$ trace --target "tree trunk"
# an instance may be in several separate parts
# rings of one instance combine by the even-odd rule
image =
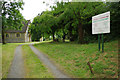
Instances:
[[[70,28],[69,31],[69,39],[70,41],[74,41],[74,38],[72,32],[72,28]]]
[[[78,43],[83,43],[84,39],[83,41],[83,34],[82,25],[79,21],[78,30]]]
[[[45,41],[44,38],[44,32],[43,35],[43,41]]]
[[[2,44],[5,44],[5,40],[4,31],[3,26],[2,28]]]
[[[54,31],[52,35],[53,37],[53,41],[55,41],[54,33],[55,33]]]
[[[65,33],[63,36],[63,42],[65,42]]]
[[[63,28],[63,42],[65,42],[65,33]]]

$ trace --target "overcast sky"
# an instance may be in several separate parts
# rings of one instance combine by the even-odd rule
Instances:
[[[61,0],[23,0],[24,3],[25,3],[23,7],[24,8],[24,10],[21,10],[21,12],[24,17],[26,20],[33,20],[34,17],[36,17],[40,13],[46,10],[50,10],[50,8],[49,8],[50,5],[54,5],[53,3],[54,3],[55,1],[61,1]],[[45,4],[43,4],[43,1],[47,2]],[[49,4],[48,6],[47,4]],[[46,4],[47,3],[47,4]]]
[[[25,9],[21,11],[22,14],[26,20],[31,20],[32,21],[34,17],[35,17],[40,13],[46,10],[50,10],[49,6],[51,5],[55,5],[53,3],[57,1],[61,2],[62,0],[24,0],[22,1],[25,3],[23,7]],[[43,2],[44,1],[46,2],[44,5]],[[69,1],[68,0],[63,0],[63,1]],[[46,4],[50,4],[48,6],[45,4],[48,3]],[[94,0],[89,0],[92,1],[96,1]],[[70,1],[71,1],[73,0],[69,0]],[[76,0],[78,1],[80,0]]]
[[[43,4],[43,0],[23,0],[25,4],[24,4],[23,8],[25,9],[21,11],[22,14],[26,20],[31,20],[39,14],[37,13],[41,13],[41,12],[46,10],[47,8],[48,10],[48,6],[45,5],[47,4]]]
[[[62,0],[24,0],[22,1],[25,3],[23,7],[24,9],[25,10],[21,10],[22,15],[23,15],[26,20],[31,20],[31,22],[34,18],[35,17],[40,13],[46,10],[50,10],[49,6],[52,5],[56,5],[54,3],[58,1],[61,2]],[[43,1],[45,1],[45,4],[43,4]],[[67,1],[69,0],[63,0],[63,1]],[[70,1],[72,0],[70,0],[68,1]],[[50,5],[47,5],[48,4]]]

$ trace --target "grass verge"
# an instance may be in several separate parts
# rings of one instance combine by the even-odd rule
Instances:
[[[2,45],[2,77],[5,78],[6,78],[10,67],[13,59],[14,57],[14,52],[15,48],[20,44],[14,43],[9,43]]]
[[[103,53],[99,52],[98,49],[98,44],[96,43],[84,44],[80,45],[82,44],[66,43],[49,43],[51,42],[36,44],[34,46],[42,52],[49,56],[54,62],[55,60],[56,66],[57,64],[60,68],[73,77],[80,78],[117,78],[118,76],[118,71],[117,73],[118,67],[118,41],[116,40],[117,41],[108,42],[104,44],[105,52]],[[89,61],[92,67],[94,74],[94,75],[91,74],[89,68],[87,64],[88,60]]]
[[[0,43],[0,80],[2,77],[2,43]]]
[[[24,63],[26,71],[26,75],[25,78],[55,78],[53,76],[48,70],[40,61],[37,56],[36,56],[28,45],[23,45],[22,48],[23,55],[24,59]]]

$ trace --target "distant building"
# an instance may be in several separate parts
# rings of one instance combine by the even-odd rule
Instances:
[[[27,42],[31,42],[31,36],[28,31],[30,22],[30,20],[28,20],[27,24],[24,22],[23,21],[24,27],[23,25],[22,30],[6,30],[4,34],[5,38],[5,42],[8,43],[20,43]],[[1,39],[0,41],[1,43]]]

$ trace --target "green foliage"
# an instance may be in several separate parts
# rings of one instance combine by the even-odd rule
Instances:
[[[2,1],[2,6],[1,4],[2,8],[2,38],[3,44],[5,44],[4,35],[4,31],[8,29],[21,29],[22,26],[24,26],[22,22],[25,21],[21,13],[20,14],[20,9],[23,9],[22,5],[24,4],[22,0],[17,1],[15,0],[13,1]]]
[[[120,2],[111,2],[113,3],[108,3],[106,4],[110,6],[109,9],[111,13],[111,20],[110,18],[111,22],[111,25],[110,23],[111,27],[111,34],[106,35],[108,39],[108,40],[112,40],[116,39],[120,37],[119,33],[120,35],[120,33],[118,29],[120,28],[118,28],[119,26],[120,17],[119,19],[120,15],[120,9],[119,11],[120,7]],[[113,37],[114,37],[114,38],[113,39]]]
[[[34,25],[30,25],[29,27],[29,31],[30,31],[32,38],[31,36],[32,41],[39,41],[40,37],[41,39],[42,33],[38,30],[36,29],[37,25],[36,28]],[[31,28],[31,26],[32,26],[32,27]]]
[[[49,35],[49,34],[55,33],[55,29],[56,29],[56,22],[55,21],[56,21],[56,17],[53,16],[53,14],[50,11],[46,11],[42,13],[41,15],[36,16],[34,19],[31,25],[30,25],[30,31],[31,31],[31,33],[35,37],[36,36],[37,37],[39,34],[36,34],[34,32],[36,32],[36,33],[41,33],[40,35],[41,35],[41,36],[38,37],[39,38],[43,36],[44,37],[46,33]],[[35,38],[33,38],[34,40]],[[42,34],[42,35],[41,34]]]
[[[20,9],[23,9],[22,5],[25,4],[21,1],[16,2],[18,1],[16,1],[12,2],[3,1],[2,4],[2,23],[3,29],[9,29],[13,28],[14,29],[18,29],[23,26],[22,23],[23,19],[24,19],[21,13],[20,14]]]
[[[64,42],[65,38],[67,38],[71,41],[78,41],[83,40],[84,43],[95,42],[97,41],[97,35],[92,35],[92,16],[93,16],[109,11],[111,12],[111,33],[109,34],[105,34],[104,40],[107,41],[109,41],[113,39],[114,36],[116,39],[119,32],[117,28],[118,28],[119,24],[119,16],[120,12],[119,11],[119,7],[120,3],[118,2],[113,3],[107,2],[108,3],[100,2],[66,2],[58,2],[57,1],[56,6],[51,6],[51,11],[45,11],[39,15],[34,18],[31,28],[35,26],[38,31],[44,34],[45,32],[48,36],[52,35],[54,39],[54,35],[58,36],[56,38],[60,40],[62,37]]]

